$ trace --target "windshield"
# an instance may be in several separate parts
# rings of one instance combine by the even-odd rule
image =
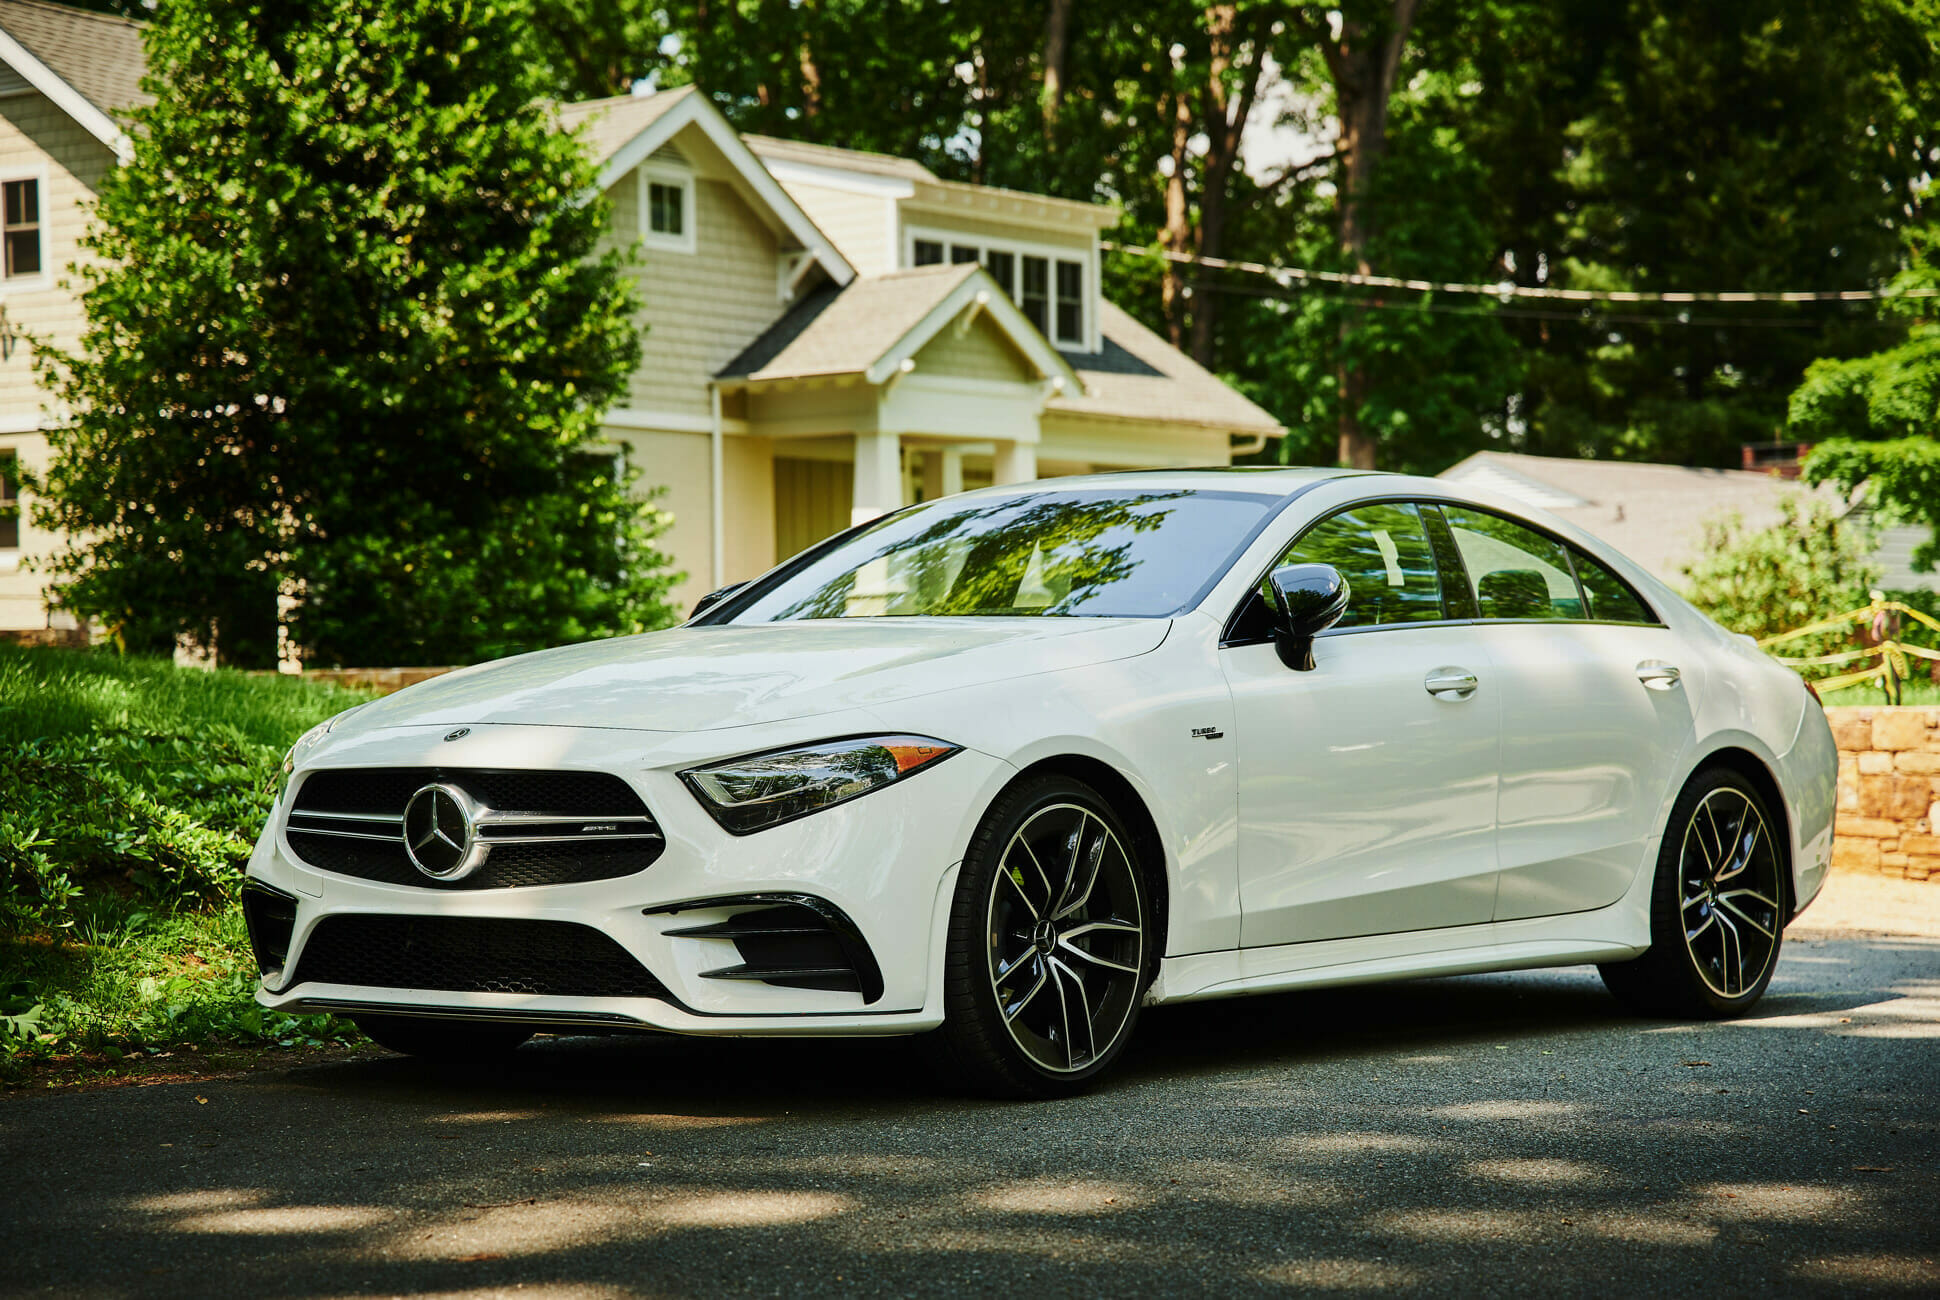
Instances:
[[[788,576],[731,618],[734,623],[865,617],[1079,616],[1084,617],[1165,617],[1182,610],[1226,567],[1280,497],[1235,491],[1048,489],[997,496],[950,498],[886,518]]]

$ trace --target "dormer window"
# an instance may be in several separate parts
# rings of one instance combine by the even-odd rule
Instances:
[[[979,262],[1039,331],[1060,348],[1081,349],[1088,347],[1090,310],[1087,299],[1087,259],[1060,255],[1057,250],[1020,244],[992,245],[988,240],[962,241],[926,233],[910,237],[909,264],[917,267],[947,263]]]
[[[641,238],[646,247],[691,254],[696,250],[694,199],[695,187],[693,174],[683,168],[650,163],[640,169]]]
[[[42,249],[40,180],[36,178],[0,181],[0,206],[5,220],[0,240],[4,248],[4,275],[7,280],[40,276],[43,268]]]

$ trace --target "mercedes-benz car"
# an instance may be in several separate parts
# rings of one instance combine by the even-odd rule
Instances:
[[[1837,756],[1825,716],[1800,678],[1702,616],[1663,583],[1584,531],[1487,492],[1404,475],[1287,469],[1128,472],[997,487],[918,504],[835,536],[751,582],[715,593],[679,628],[544,651],[458,671],[354,708],[300,738],[249,867],[244,900],[267,1008],[349,1015],[382,1045],[428,1055],[473,1057],[512,1050],[534,1033],[657,1031],[695,1035],[914,1035],[952,1080],[999,1094],[1045,1096],[1079,1089],[1113,1064],[1146,1006],[1320,985],[1586,963],[1639,1012],[1686,1017],[1742,1014],[1768,985],[1787,924],[1820,888],[1831,852]]]

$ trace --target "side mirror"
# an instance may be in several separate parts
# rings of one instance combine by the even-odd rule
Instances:
[[[690,622],[726,601],[748,585],[746,581],[726,586],[706,594],[695,605],[690,615]]]
[[[1275,569],[1267,579],[1278,604],[1274,616],[1275,639],[1282,662],[1295,671],[1314,670],[1313,638],[1337,623],[1346,611],[1352,591],[1345,577],[1332,566],[1323,564],[1294,564]]]

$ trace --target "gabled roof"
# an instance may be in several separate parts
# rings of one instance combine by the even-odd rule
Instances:
[[[807,297],[720,371],[720,378],[756,383],[787,379],[859,374],[872,383],[882,383],[950,323],[972,308],[984,312],[1044,377],[1061,379],[1072,388],[1080,381],[1062,357],[1045,342],[980,265],[965,263],[932,266],[856,280],[844,289],[827,289]]]
[[[600,168],[596,186],[604,191],[687,128],[697,129],[725,162],[745,196],[768,211],[782,228],[786,229],[838,285],[850,283],[857,272],[756,157],[716,107],[691,86],[644,96],[627,96],[560,106],[558,112],[563,127],[580,130]]]
[[[1099,298],[1102,350],[1099,354],[1068,352],[1064,354],[1085,384],[1083,393],[1071,390],[1050,402],[1047,412],[1070,411],[1088,416],[1199,425],[1239,433],[1279,434],[1283,428],[1272,415],[1224,383],[1110,301]]]
[[[764,159],[828,167],[917,182],[935,183],[940,179],[925,166],[913,160],[890,155],[757,135],[748,135],[744,137],[751,150]]]
[[[152,101],[139,85],[145,68],[141,23],[35,0],[0,0],[0,59],[124,159],[129,144],[114,115]]]

